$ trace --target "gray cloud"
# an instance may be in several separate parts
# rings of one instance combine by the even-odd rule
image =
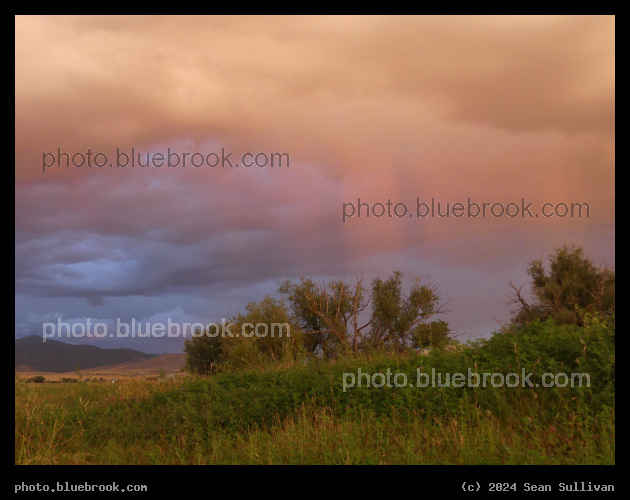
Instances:
[[[271,292],[286,278],[364,273],[367,279],[399,268],[407,275],[431,275],[452,298],[450,321],[477,334],[508,312],[503,299],[507,279],[523,279],[526,263],[564,243],[580,243],[595,260],[614,264],[614,16],[372,17],[149,17],[17,16],[16,21],[16,171],[15,239],[16,335],[27,334],[35,318],[56,310],[68,317],[150,317],[174,310],[187,317],[220,318]],[[445,201],[512,202],[526,198],[534,203],[589,202],[593,210],[590,219],[480,219],[356,218],[342,223],[342,203],[401,201],[414,211],[417,197]],[[290,168],[116,169],[56,168],[41,172],[44,152],[86,152],[88,148],[114,157],[117,148],[145,153],[232,151],[235,158],[246,152],[287,152],[291,158]]]

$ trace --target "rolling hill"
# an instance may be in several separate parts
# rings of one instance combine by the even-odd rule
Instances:
[[[15,366],[22,370],[61,373],[71,372],[77,369],[83,370],[98,367],[131,363],[150,360],[159,356],[125,348],[113,349],[106,349],[88,345],[74,345],[51,339],[43,342],[41,337],[34,335],[15,340]]]

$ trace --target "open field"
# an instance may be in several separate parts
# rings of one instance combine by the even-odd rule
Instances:
[[[79,379],[79,372],[83,378],[102,378],[110,380],[113,378],[119,379],[124,378],[137,378],[156,377],[162,374],[174,376],[181,376],[185,360],[185,354],[167,354],[143,361],[117,364],[77,371],[63,373],[45,372],[26,370],[16,367],[16,376],[22,379],[25,379],[37,376],[43,376],[49,381],[60,381],[65,378]]]
[[[347,411],[306,399],[289,410],[277,406],[271,390],[262,390],[258,398],[245,389],[235,391],[235,406],[223,402],[211,404],[213,394],[225,399],[223,391],[206,378],[186,378],[168,381],[123,380],[118,384],[66,384],[62,385],[16,384],[16,464],[610,464],[614,463],[614,412],[610,411],[594,417],[579,415],[567,401],[542,415],[540,406],[522,404],[516,415],[498,415],[489,410],[462,407],[459,413],[426,416],[422,411],[381,411],[368,405]],[[255,376],[241,377],[241,382],[259,379]]]
[[[116,384],[45,384],[15,383],[15,463],[21,464],[615,464],[614,323],[586,327],[538,325],[514,335],[502,334],[457,351],[436,351],[427,356],[380,354],[328,362],[321,361],[219,373],[213,376],[158,377],[154,380],[124,378]],[[427,372],[464,373],[470,366],[482,373],[490,371],[505,374],[525,368],[537,384],[544,372],[582,372],[590,375],[589,387],[419,387],[412,384],[403,387],[343,386],[348,374],[398,372],[415,382],[419,368]]]

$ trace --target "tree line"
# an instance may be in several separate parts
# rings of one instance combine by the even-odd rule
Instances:
[[[430,347],[438,348],[453,340],[453,333],[446,322],[436,317],[446,312],[435,284],[416,279],[407,291],[403,288],[402,272],[397,271],[386,277],[377,276],[367,287],[362,276],[334,278],[327,282],[317,283],[311,278],[301,278],[296,281],[286,280],[279,288],[276,296],[268,295],[259,302],[248,303],[244,311],[230,318],[236,332],[241,332],[244,324],[267,325],[265,331],[271,332],[274,324],[289,324],[290,335],[213,336],[204,331],[185,341],[186,369],[198,373],[211,373],[223,367],[261,366],[278,361],[295,362],[315,356],[328,360],[374,351],[389,351],[398,353]],[[517,329],[538,320],[550,319],[557,323],[583,324],[590,314],[615,315],[615,272],[605,266],[596,266],[584,254],[582,248],[564,246],[548,256],[548,267],[544,265],[542,258],[529,263],[527,272],[531,278],[531,300],[527,300],[522,291],[524,285],[518,287],[510,281],[510,297],[513,313],[509,327]]]

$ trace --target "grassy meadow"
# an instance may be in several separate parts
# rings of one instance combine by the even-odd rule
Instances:
[[[222,372],[211,376],[191,376],[150,380],[122,379],[118,383],[32,384],[15,377],[15,464],[615,464],[614,319],[579,326],[537,322],[516,333],[495,333],[491,339],[477,341],[456,350],[437,349],[426,355],[378,353],[326,362],[321,360]],[[418,372],[467,373],[469,368],[476,373],[531,373],[532,387],[432,387],[417,387]],[[360,369],[362,373],[405,374],[408,384],[403,387],[368,387],[367,376],[353,387],[343,386]],[[542,373],[588,373],[591,387],[542,387]]]

